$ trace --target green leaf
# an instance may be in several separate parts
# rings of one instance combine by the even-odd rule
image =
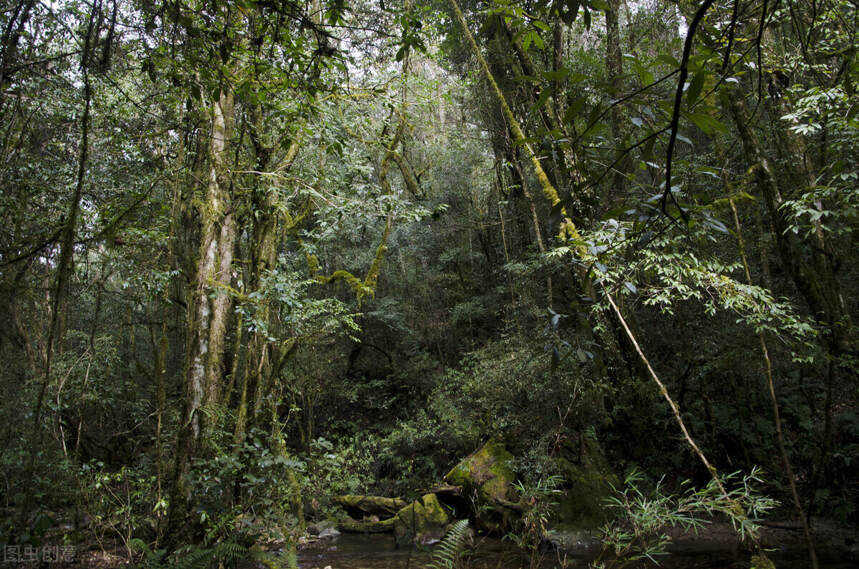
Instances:
[[[582,96],[574,100],[568,107],[565,112],[563,120],[566,124],[572,123],[579,114],[583,107],[586,101],[586,97]]]
[[[551,92],[550,89],[543,89],[538,99],[529,111],[529,114],[534,114],[538,112],[547,102]]]
[[[567,68],[562,68],[555,71],[543,71],[542,75],[546,80],[553,81],[561,80],[568,76],[571,71]]]
[[[711,134],[715,131],[727,132],[728,130],[726,126],[712,116],[706,113],[686,113],[686,118],[692,122],[701,130],[707,134]]]
[[[691,109],[699,97],[705,82],[707,72],[703,69],[695,74],[686,91],[687,103],[687,108]]]
[[[680,62],[675,58],[667,54],[661,54],[656,58],[656,62],[666,64],[672,67],[680,68]]]

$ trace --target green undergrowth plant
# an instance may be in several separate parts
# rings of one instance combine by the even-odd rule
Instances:
[[[673,528],[696,531],[712,521],[713,517],[720,514],[725,516],[742,540],[755,536],[759,528],[758,521],[769,511],[776,506],[777,502],[759,493],[757,488],[763,481],[759,470],[754,468],[748,475],[742,475],[738,472],[720,477],[726,493],[722,493],[714,479],[702,489],[692,488],[688,480],[680,484],[686,489],[676,495],[665,490],[661,480],[648,491],[645,476],[635,468],[626,476],[623,490],[615,489],[616,495],[607,499],[606,505],[615,515],[614,519],[602,528],[603,547],[598,556],[590,565],[591,569],[614,569],[645,560],[657,563],[657,558],[667,554],[667,547],[673,541],[668,531]]]
[[[279,567],[273,555],[256,546],[247,547],[238,543],[226,540],[211,547],[204,547],[193,545],[184,546],[172,554],[168,555],[165,549],[152,550],[148,544],[141,539],[133,538],[130,542],[131,549],[142,554],[140,561],[133,566],[139,569],[208,569],[212,567],[236,567],[240,561],[252,561],[272,569]]]
[[[432,569],[455,569],[461,567],[461,559],[463,556],[470,536],[468,519],[463,519],[455,522],[449,527],[442,539],[433,551],[432,560],[429,566]]]
[[[545,478],[541,478],[530,484],[526,484],[520,481],[513,485],[525,503],[526,507],[516,529],[505,537],[512,540],[519,547],[529,553],[531,567],[538,567],[540,563],[540,547],[547,533],[550,520],[554,511],[558,505],[556,499],[562,492],[560,488],[564,481],[562,476],[550,475]]]

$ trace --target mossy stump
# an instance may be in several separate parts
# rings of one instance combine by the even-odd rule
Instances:
[[[426,545],[440,541],[452,519],[435,494],[426,494],[418,500],[400,510],[393,519],[393,529],[395,537],[398,542],[414,542]]]
[[[475,515],[478,527],[487,533],[502,534],[511,529],[523,508],[519,498],[512,485],[516,478],[511,466],[513,457],[500,441],[492,439],[476,451],[458,463],[443,479],[447,483],[462,488],[463,496],[476,496],[477,508]]]

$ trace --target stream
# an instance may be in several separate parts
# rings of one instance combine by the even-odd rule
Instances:
[[[431,551],[420,551],[405,547],[396,548],[390,535],[371,535],[343,534],[332,540],[322,540],[299,552],[298,561],[299,569],[427,569],[432,561]],[[676,547],[672,555],[659,558],[659,567],[667,569],[744,569],[749,568],[749,554],[733,550],[723,544],[701,543]],[[530,566],[529,557],[509,542],[494,538],[477,538],[463,567],[471,569],[524,569]],[[596,554],[595,550],[570,553],[546,552],[542,557],[539,569],[562,568],[585,569]],[[809,565],[805,550],[793,549],[773,552],[769,554],[778,569],[804,569]],[[847,560],[841,551],[819,551],[822,569],[856,569],[856,562]],[[641,564],[641,568],[652,564]]]

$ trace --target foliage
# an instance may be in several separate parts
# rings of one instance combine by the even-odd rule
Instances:
[[[723,495],[713,480],[702,489],[691,488],[687,480],[680,486],[688,486],[682,494],[674,495],[665,492],[661,479],[649,491],[644,489],[645,477],[639,470],[631,470],[626,477],[623,490],[615,489],[617,495],[609,499],[606,505],[616,513],[615,519],[603,528],[603,548],[598,558],[590,564],[593,568],[618,567],[644,558],[658,564],[657,558],[667,554],[666,548],[672,540],[666,530],[676,527],[697,532],[711,522],[714,514],[723,514],[735,527],[742,539],[756,534],[759,528],[757,522],[778,503],[760,494],[758,486],[763,483],[758,470],[753,469],[749,474],[740,477],[738,472],[724,477],[723,484],[736,486]]]
[[[513,532],[509,536],[520,548],[530,553],[531,568],[538,567],[540,563],[540,549],[548,533],[549,524],[558,503],[555,501],[562,492],[559,488],[565,482],[561,476],[551,475],[547,478],[538,480],[535,484],[527,486],[520,481],[513,485],[526,504],[526,510],[518,523],[522,524]]]
[[[555,490],[576,487],[554,479],[563,460],[571,472],[639,469],[611,505],[619,519],[605,531],[617,560],[659,553],[666,525],[701,524],[705,514],[734,515],[732,503],[759,515],[771,505],[757,495],[756,463],[780,472],[773,435],[782,432],[808,512],[856,522],[854,471],[859,451],[855,381],[858,311],[850,293],[859,273],[855,242],[859,203],[856,18],[854,3],[606,1],[462,2],[464,28],[446,2],[259,2],[16,0],[4,9],[0,53],[0,388],[0,501],[2,542],[43,543],[67,523],[77,528],[67,539],[144,552],[143,564],[205,566],[256,556],[250,542],[273,538],[295,543],[308,520],[340,515],[328,502],[334,494],[372,492],[409,497],[436,484],[454,463],[494,436],[512,451],[526,507],[513,539],[533,553],[552,516]],[[709,477],[672,435],[674,414],[650,385],[643,354],[658,373],[693,438],[717,469],[752,471],[727,497],[712,489],[669,491],[674,480]],[[787,485],[774,476],[764,490],[782,500]],[[624,319],[640,344],[633,347],[618,317]],[[770,401],[776,401],[783,428],[777,429]],[[455,563],[452,544],[441,567]]]
[[[433,557],[432,561],[428,566],[433,569],[455,569],[461,566],[461,558],[468,543],[470,533],[469,522],[468,518],[456,521],[450,525],[442,539],[433,549]]]
[[[163,549],[153,551],[146,542],[135,537],[131,543],[132,549],[143,554],[141,561],[133,566],[142,569],[204,569],[227,566],[241,562],[252,561],[270,567],[278,566],[273,556],[257,547],[246,547],[238,543],[227,541],[219,543],[214,547],[206,548],[195,546],[188,546],[170,555]]]

